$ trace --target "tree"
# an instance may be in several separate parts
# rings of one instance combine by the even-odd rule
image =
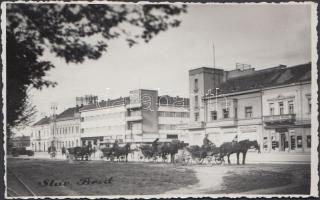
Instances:
[[[179,26],[180,22],[177,18],[179,14],[186,12],[186,6],[182,5],[156,4],[135,5],[103,4],[21,4],[9,3],[6,10],[7,14],[6,35],[7,59],[7,126],[9,130],[17,125],[26,124],[35,112],[29,111],[29,115],[25,116],[24,114],[30,106],[28,99],[27,90],[30,88],[42,89],[45,87],[56,86],[56,82],[45,80],[45,74],[55,66],[49,60],[41,60],[44,50],[48,49],[58,57],[63,58],[66,62],[81,63],[88,59],[98,59],[108,48],[107,42],[114,39],[125,39],[130,47],[142,41],[147,43],[155,36],[171,27],[175,27]]]

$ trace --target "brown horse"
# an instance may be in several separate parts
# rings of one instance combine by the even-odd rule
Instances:
[[[260,147],[257,141],[256,140],[252,141],[248,140],[241,140],[243,141],[235,142],[227,142],[223,143],[220,147],[220,157],[222,158],[225,156],[229,157],[228,158],[228,164],[231,164],[230,159],[230,155],[234,153],[236,153],[237,157],[237,164],[239,164],[239,155],[241,152],[243,156],[242,163],[242,164],[246,164],[245,163],[246,156],[248,149],[255,148],[260,154]]]
[[[170,155],[171,161],[171,163],[174,163],[174,158],[175,154],[177,154],[179,149],[182,149],[188,145],[182,141],[176,140],[171,141],[173,142],[161,144],[158,148],[159,150],[159,152],[163,159],[166,160],[167,155]]]

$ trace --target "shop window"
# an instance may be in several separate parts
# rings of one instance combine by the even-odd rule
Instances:
[[[295,136],[291,136],[291,150],[295,150],[296,145]]]
[[[229,118],[229,109],[223,109],[223,117],[225,118]]]
[[[245,117],[247,118],[251,118],[252,116],[252,107],[251,106],[249,107],[245,107]]]
[[[297,148],[302,148],[302,136],[297,136]]]
[[[211,118],[212,122],[213,120],[217,120],[217,111],[211,111]]]
[[[178,139],[178,135],[174,134],[168,134],[167,137],[167,139]]]
[[[311,135],[307,135],[307,148],[311,148]]]
[[[266,151],[268,148],[268,137],[264,137],[263,140],[263,147]]]

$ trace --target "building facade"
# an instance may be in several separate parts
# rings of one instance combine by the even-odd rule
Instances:
[[[265,152],[279,151],[294,152],[309,152],[311,145],[311,122],[310,118],[311,104],[311,63],[291,67],[281,66],[257,71],[253,68],[247,66],[230,71],[225,71],[220,69],[206,68],[200,68],[189,71],[190,90],[190,118],[189,129],[191,140],[196,144],[201,144],[205,134],[218,145],[231,140],[237,135],[239,140],[244,139],[257,140],[261,145],[261,150]]]
[[[104,101],[94,104],[87,105],[80,109],[81,115],[81,137],[83,144],[91,144],[99,148],[102,145],[112,143],[117,140],[121,143],[129,142],[137,144],[140,143],[149,143],[158,138],[162,141],[170,141],[173,139],[185,139],[187,136],[187,130],[178,129],[178,125],[186,124],[188,123],[189,113],[189,101],[187,98],[164,96],[158,96],[158,92],[155,90],[149,90],[141,89],[130,91],[128,98],[127,97]]]
[[[68,148],[78,146],[81,144],[80,135],[80,115],[79,111],[80,107],[79,106],[71,108],[68,108],[58,115],[52,115],[51,117],[47,117],[43,118],[36,123],[32,126],[31,141],[32,150],[37,151],[44,152],[48,151],[49,146],[54,145],[59,152],[62,147]]]

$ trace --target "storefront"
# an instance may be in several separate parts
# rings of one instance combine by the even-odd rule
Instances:
[[[311,146],[311,131],[310,127],[293,127],[287,126],[289,127],[280,127],[282,128],[274,127],[265,127],[265,128],[263,136],[263,151],[266,152],[310,152]]]

